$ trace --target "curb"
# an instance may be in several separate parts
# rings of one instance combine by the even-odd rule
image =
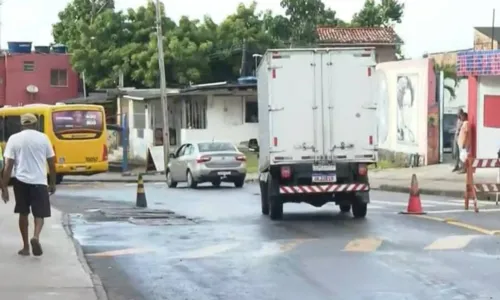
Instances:
[[[90,275],[90,278],[92,282],[94,291],[98,300],[109,300],[101,280],[99,276],[92,271],[86,259],[81,246],[79,242],[74,238],[73,233],[71,228],[69,214],[63,212],[62,219],[62,225],[64,229],[73,242],[76,252],[78,259],[83,267],[86,273]]]
[[[464,196],[464,191],[434,189],[420,188],[420,194],[427,195],[442,196],[446,197],[461,198],[461,200]],[[383,184],[379,186],[371,188],[374,190],[378,190],[390,192],[409,193],[409,187],[405,187],[392,185]],[[489,201],[495,201],[495,193],[477,193],[478,200]]]

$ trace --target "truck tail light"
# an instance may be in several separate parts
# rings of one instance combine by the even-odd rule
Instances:
[[[369,145],[373,145],[373,136],[369,136]]]
[[[277,137],[273,137],[273,144],[276,148],[278,145],[278,138]]]
[[[362,176],[366,176],[368,172],[367,165],[365,164],[359,164],[358,167],[358,174]]]
[[[368,67],[367,72],[368,77],[371,77],[372,72],[371,67]]]
[[[108,152],[107,145],[103,145],[102,154],[102,161],[107,161],[108,159]]]
[[[281,178],[284,179],[289,179],[291,176],[291,168],[288,166],[282,166],[280,170],[281,172]]]
[[[209,156],[203,155],[205,156],[201,156],[198,158],[196,160],[197,163],[203,163],[207,162],[211,160],[211,157]]]
[[[239,155],[234,158],[238,161],[245,162],[246,160],[246,156],[242,155]]]

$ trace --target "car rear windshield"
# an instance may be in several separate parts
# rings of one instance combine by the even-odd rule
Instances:
[[[234,146],[230,143],[224,142],[213,142],[211,143],[199,143],[198,146],[200,152],[208,152],[227,151],[234,151],[236,150]]]

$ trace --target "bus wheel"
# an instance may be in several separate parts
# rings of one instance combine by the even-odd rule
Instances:
[[[61,184],[63,180],[63,175],[56,175],[56,184]]]

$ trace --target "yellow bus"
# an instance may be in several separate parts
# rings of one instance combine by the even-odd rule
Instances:
[[[21,130],[20,115],[30,112],[38,117],[38,130],[45,133],[49,138],[53,146],[56,157],[57,184],[61,183],[64,175],[91,175],[108,171],[108,157],[106,123],[104,108],[98,105],[60,104],[53,105],[41,104],[32,104],[18,107],[6,107],[0,108],[0,143],[3,149],[10,136]]]

